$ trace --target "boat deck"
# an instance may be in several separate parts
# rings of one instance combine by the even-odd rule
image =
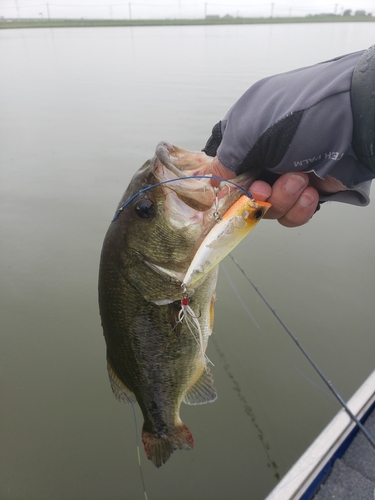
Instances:
[[[375,500],[375,449],[350,418],[346,411],[342,408],[339,412],[268,496],[265,500]],[[375,439],[375,370],[352,397],[348,403],[349,410],[360,420],[371,436]]]
[[[347,500],[367,500],[374,499],[375,481],[375,450],[361,432],[359,432],[343,456],[335,461],[332,470],[327,479],[318,492],[313,498],[313,500],[330,500],[334,499]],[[367,419],[365,423],[366,428],[372,436],[375,436],[375,409]]]

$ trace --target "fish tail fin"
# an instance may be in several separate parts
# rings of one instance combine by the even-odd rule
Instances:
[[[174,451],[178,449],[191,450],[194,446],[194,442],[193,437],[187,426],[181,423],[181,424],[177,426],[169,433],[162,436],[158,436],[143,429],[142,432],[142,440],[147,458],[153,462],[156,467],[161,467],[169,458]]]

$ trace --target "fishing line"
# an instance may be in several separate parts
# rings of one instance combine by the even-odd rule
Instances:
[[[192,175],[194,176],[179,177],[158,182],[158,183],[148,186],[142,189],[135,194],[122,205],[115,214],[111,222],[114,222],[118,218],[120,213],[136,198],[141,194],[161,185],[181,180],[192,179],[210,179],[217,180],[222,182],[223,181],[232,185],[243,192],[244,194],[250,198],[252,198],[252,195],[246,189],[232,181],[223,178],[210,175]]]
[[[145,481],[144,479],[142,466],[141,459],[139,442],[138,431],[137,420],[134,405],[130,398],[125,394],[128,399],[132,409],[135,427],[136,435],[136,444],[139,469],[144,496],[144,500],[148,500],[148,496],[146,490]]]
[[[143,489],[144,497],[145,500],[148,500],[148,496],[146,490],[145,480],[144,479],[142,466],[141,459],[139,443],[138,430],[137,419],[134,404],[132,400],[130,398],[122,389],[113,378],[111,378],[112,382],[114,382],[123,395],[125,396],[132,409],[136,438],[136,445],[138,461],[141,481]]]
[[[336,398],[352,420],[358,427],[373,447],[375,450],[375,440],[349,408],[344,400],[333,385],[331,381],[328,380],[295,336],[276,311],[267,300],[262,293],[247,275],[243,269],[231,254],[229,255],[233,262],[246,279],[276,318],[281,325],[295,343],[306,358]]]
[[[260,326],[251,313],[245,302],[235,286],[235,285],[229,274],[228,270],[224,264],[221,264],[221,269],[223,269],[225,275],[238,300],[252,321],[256,327],[260,330],[261,328]]]

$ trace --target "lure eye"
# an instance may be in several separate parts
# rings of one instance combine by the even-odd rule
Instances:
[[[143,198],[136,203],[135,208],[136,213],[139,217],[144,218],[149,218],[153,216],[155,212],[155,208],[153,202],[147,198]]]
[[[259,209],[255,214],[254,216],[256,220],[260,220],[258,219],[262,218],[263,214],[263,210]]]

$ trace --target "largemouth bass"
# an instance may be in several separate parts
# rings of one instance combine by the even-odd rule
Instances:
[[[237,186],[223,181],[215,190],[207,178],[187,178],[204,172],[213,159],[204,153],[189,152],[166,143],[160,143],[153,158],[145,163],[134,176],[118,206],[116,214],[105,237],[101,257],[99,277],[99,301],[101,317],[107,349],[107,366],[112,389],[116,398],[123,402],[137,401],[144,417],[142,439],[147,457],[158,467],[164,464],[176,449],[191,449],[194,444],[192,435],[179,416],[181,402],[195,405],[214,401],[217,395],[205,356],[208,339],[213,327],[213,315],[218,268],[217,264],[238,242],[238,231],[251,230],[263,216],[270,204],[255,201],[242,194],[254,179],[244,174],[232,180]]]

